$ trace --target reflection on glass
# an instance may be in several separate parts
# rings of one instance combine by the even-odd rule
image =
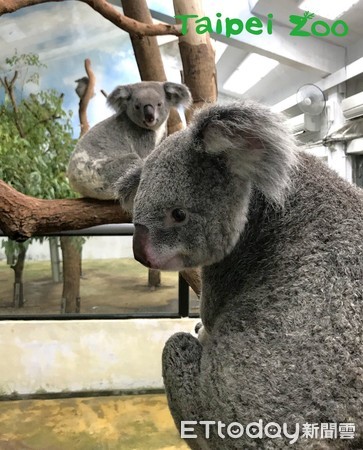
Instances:
[[[160,278],[160,285],[156,287],[148,286],[149,279],[148,270],[133,259],[131,243],[132,236],[87,237],[82,249],[82,270],[80,294],[80,312],[84,314],[168,314],[172,315],[178,313],[178,274],[174,272],[162,272]],[[27,250],[23,276],[24,305],[20,307],[14,304],[14,273],[7,261],[4,251],[0,248],[0,315],[31,315],[60,314],[62,292],[61,253],[57,244],[57,238],[52,238],[52,246],[48,238],[42,243],[32,241]],[[194,293],[190,292],[191,296],[191,302],[190,313],[198,313],[198,301]]]

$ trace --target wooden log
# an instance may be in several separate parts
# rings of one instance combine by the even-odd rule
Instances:
[[[207,103],[214,103],[217,98],[217,79],[215,61],[215,53],[208,33],[202,34],[197,34],[195,27],[195,19],[189,19],[189,32],[183,36],[179,37],[179,45],[183,68],[184,81],[191,91],[193,98],[193,105],[189,112],[187,119],[190,120],[193,111],[202,107]],[[193,14],[199,17],[205,16],[202,6],[201,0],[173,0],[174,5],[175,15],[180,15]]]
[[[59,232],[60,231],[77,230],[93,226],[112,223],[129,223],[131,220],[131,216],[122,210],[117,202],[113,201],[103,201],[91,199],[45,200],[32,197],[20,193],[10,186],[0,180],[0,228],[4,233],[12,239],[19,241],[23,241],[33,236]]]

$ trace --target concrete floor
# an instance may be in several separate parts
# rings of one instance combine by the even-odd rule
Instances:
[[[180,439],[168,409],[165,395],[145,395],[123,396],[37,400],[4,401],[0,402],[0,450],[178,450],[184,450],[188,448]]]

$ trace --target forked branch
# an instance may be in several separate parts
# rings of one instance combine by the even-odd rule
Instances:
[[[106,0],[77,0],[89,5],[92,8],[108,20],[118,27],[132,35],[136,35],[140,37],[149,36],[170,35],[181,36],[181,25],[157,24],[146,24],[127,17],[121,13]],[[0,16],[4,14],[11,13],[23,8],[35,5],[52,2],[62,2],[65,0],[0,0]]]

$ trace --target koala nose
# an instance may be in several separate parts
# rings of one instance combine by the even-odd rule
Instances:
[[[133,237],[133,251],[135,259],[142,264],[150,268],[151,264],[147,255],[146,248],[149,241],[149,231],[147,227],[139,224],[135,224],[135,229]]]
[[[155,118],[155,114],[154,107],[151,105],[145,105],[144,108],[144,113],[145,121],[149,123],[150,123],[154,122]]]

